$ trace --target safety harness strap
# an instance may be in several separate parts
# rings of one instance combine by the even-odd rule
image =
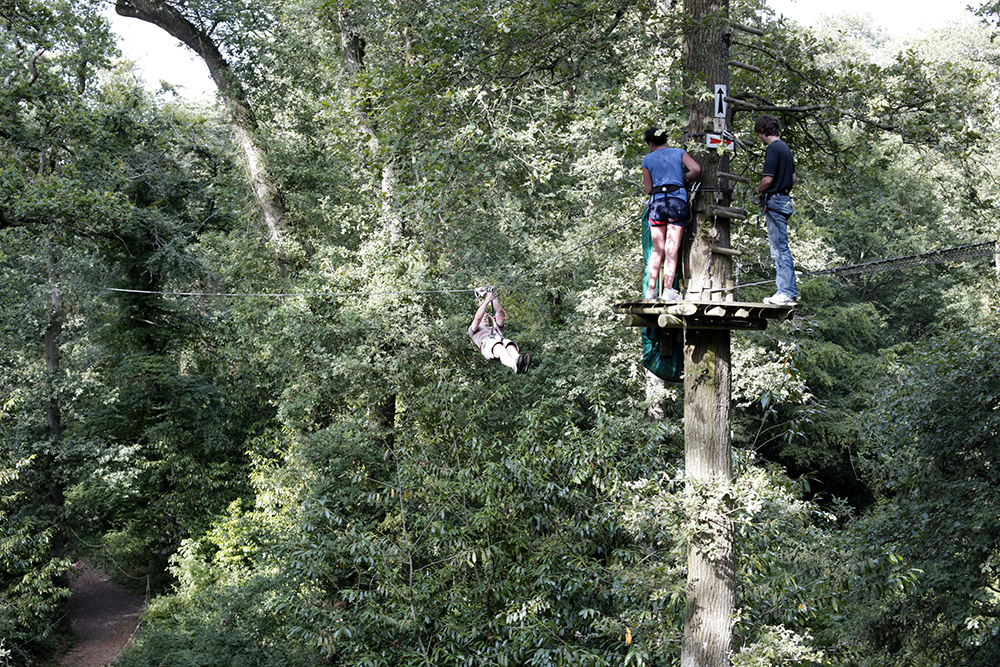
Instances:
[[[681,186],[672,184],[666,184],[652,187],[651,195],[662,194],[666,194],[671,193],[681,188]]]

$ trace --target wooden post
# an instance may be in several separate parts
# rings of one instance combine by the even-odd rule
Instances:
[[[708,519],[710,530],[696,532],[689,543],[684,628],[680,667],[727,667],[730,663],[733,617],[735,606],[735,563],[734,534],[730,509],[733,504],[730,426],[731,387],[729,330],[697,330],[686,332],[684,421],[687,492],[698,497],[699,520]],[[731,247],[729,218],[711,215],[710,210],[727,209],[731,202],[729,191],[718,187],[721,172],[729,176],[729,156],[710,152],[693,154],[701,165],[702,195],[692,210],[691,238],[685,245],[688,290],[702,293],[702,298],[725,299],[724,292],[705,291],[732,284],[732,256],[712,250]],[[684,45],[684,67],[689,84],[698,83],[715,92],[718,85],[729,86],[729,48],[731,29],[728,20],[728,0],[685,0],[687,26]],[[729,116],[719,119],[714,95],[711,101],[692,100],[690,106],[690,132],[694,136],[730,128]]]
[[[724,667],[729,665],[732,646],[732,625],[735,606],[735,557],[731,511],[734,499],[729,490],[732,480],[730,429],[730,330],[699,330],[694,337],[689,331],[685,351],[685,401],[684,405],[685,459],[688,493],[698,496],[698,521],[709,521],[710,530],[696,532],[688,545],[686,600],[681,667]]]

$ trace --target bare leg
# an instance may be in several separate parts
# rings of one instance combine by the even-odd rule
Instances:
[[[665,243],[667,236],[667,228],[672,225],[662,225],[654,226],[650,225],[651,242],[652,247],[647,268],[648,278],[647,291],[647,295],[651,292],[658,296],[657,283],[664,258]],[[676,252],[674,258],[676,263]]]
[[[686,227],[670,224],[665,226],[666,230],[665,237],[665,242],[662,249],[663,253],[663,284],[665,288],[672,288],[676,272],[678,252],[685,228]]]
[[[508,345],[502,345],[498,343],[494,345],[492,352],[495,357],[501,361],[505,365],[516,371],[516,366],[519,355],[519,350],[516,344],[512,343]]]

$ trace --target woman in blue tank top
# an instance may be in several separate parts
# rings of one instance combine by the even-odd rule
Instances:
[[[672,288],[676,271],[678,250],[689,216],[685,181],[695,179],[700,173],[701,167],[687,152],[681,149],[666,147],[666,130],[652,127],[643,134],[649,151],[642,161],[642,170],[644,190],[650,196],[649,209],[649,221],[652,244],[648,269],[648,284],[645,288],[645,299],[657,298],[657,282],[663,265],[664,287],[661,298],[668,300],[679,300],[682,296]]]

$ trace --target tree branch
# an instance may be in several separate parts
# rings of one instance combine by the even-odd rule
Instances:
[[[159,27],[192,49],[205,63],[231,115],[234,133],[246,159],[246,167],[252,189],[270,234],[280,272],[283,278],[287,275],[287,260],[285,256],[285,239],[287,231],[286,209],[280,189],[268,172],[265,159],[265,151],[256,138],[258,124],[245,92],[233,73],[229,64],[212,38],[188,19],[177,7],[162,0],[117,0],[115,8],[119,15],[129,18],[136,18]]]

